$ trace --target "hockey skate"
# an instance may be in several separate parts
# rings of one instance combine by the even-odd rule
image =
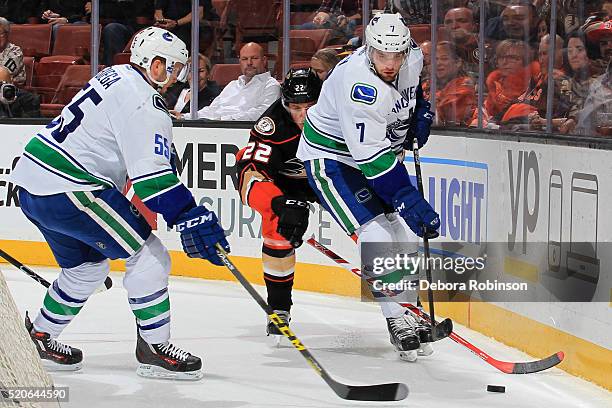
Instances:
[[[184,380],[200,380],[203,376],[201,359],[175,346],[168,342],[157,344],[149,344],[138,334],[136,353],[136,357],[140,364],[137,370],[137,374],[143,377],[154,378]]]
[[[31,338],[36,346],[39,355],[42,360],[43,367],[51,371],[76,371],[82,368],[82,350],[61,343],[56,340],[51,338],[49,334],[35,330],[27,312],[26,311],[25,322],[25,326]]]
[[[421,346],[418,330],[419,326],[417,322],[411,314],[405,314],[396,318],[386,318],[390,336],[390,340],[398,354],[400,359],[406,361],[413,362],[417,360],[418,351]]]
[[[291,344],[288,338],[280,332],[276,325],[267,317],[266,335],[270,337],[271,341],[271,345],[275,347],[291,347]],[[277,315],[289,325],[290,320],[291,322],[291,317],[289,312],[282,310],[273,310]]]
[[[418,356],[428,356],[433,354],[434,350],[431,344],[432,343],[431,326],[423,320],[419,320],[417,328],[417,331],[419,338],[420,345],[417,351]]]

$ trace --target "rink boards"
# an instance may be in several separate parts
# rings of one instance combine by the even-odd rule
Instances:
[[[447,255],[477,251],[488,243],[504,242],[504,254],[496,260],[499,274],[507,278],[534,283],[552,279],[569,282],[579,278],[592,302],[582,302],[448,302],[440,305],[439,312],[472,328],[540,358],[563,349],[567,356],[561,368],[611,389],[612,353],[612,278],[609,271],[612,264],[612,251],[608,250],[611,240],[612,220],[608,213],[612,207],[612,163],[610,151],[560,145],[472,137],[432,135],[428,144],[421,152],[425,194],[441,216],[441,235],[446,244],[436,250]],[[180,158],[181,178],[198,200],[217,212],[225,229],[230,231],[229,239],[237,265],[252,282],[263,283],[260,261],[260,217],[242,204],[235,189],[234,154],[247,143],[247,128],[199,128],[181,127],[174,130],[175,143]],[[26,264],[53,265],[54,261],[40,234],[22,215],[16,201],[16,189],[5,179],[24,146],[38,126],[24,125],[2,125],[4,146],[0,154],[0,237],[2,248]],[[354,276],[338,268],[307,245],[299,249],[295,286],[300,289],[351,296],[360,296],[360,283]],[[232,280],[229,272],[201,261],[189,259],[182,254],[177,233],[168,231],[160,216],[157,233],[172,252],[173,274],[211,279]],[[312,214],[308,233],[357,265],[358,259],[355,246],[334,223],[329,214],[317,207]],[[405,160],[410,175],[415,173],[411,157]],[[121,263],[114,263],[114,269],[122,269]]]

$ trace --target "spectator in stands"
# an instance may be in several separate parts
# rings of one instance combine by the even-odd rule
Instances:
[[[564,70],[571,78],[572,97],[574,98],[572,102],[572,107],[568,116],[569,120],[564,123],[558,130],[562,133],[571,133],[576,125],[578,112],[582,109],[590,88],[597,77],[601,74],[601,70],[595,65],[589,57],[584,33],[581,31],[575,31],[567,36],[564,45]]]
[[[12,77],[10,72],[5,66],[0,66],[0,117],[5,118],[25,118],[40,117],[40,103],[39,96],[18,88],[13,83]]]
[[[155,10],[154,13],[155,25],[173,32],[187,44],[188,48],[191,47],[191,40],[192,0],[155,0],[154,5]],[[205,21],[220,20],[213,7],[211,0],[201,0],[198,12],[199,16],[198,21],[207,20]],[[200,49],[203,48],[204,43],[208,44],[212,42],[214,36],[212,27],[204,24],[200,24]]]
[[[595,80],[590,88],[582,110],[578,116],[578,132],[582,134],[595,134],[599,135],[612,136],[612,58],[607,67],[606,73]]]
[[[463,61],[458,55],[455,47],[453,43],[446,41],[441,41],[436,48],[436,60],[437,64],[436,73],[437,84],[436,101],[436,111],[438,122],[443,125],[450,126],[468,126],[474,121],[477,104],[474,81],[467,75],[463,68]],[[425,83],[423,88],[427,88],[429,93],[429,84]]]
[[[314,17],[312,22],[305,23],[299,27],[302,29],[332,29],[332,41],[344,43],[351,39],[357,25],[359,25],[362,19],[362,0],[322,0],[321,4]],[[369,0],[372,7],[373,2]]]
[[[336,50],[329,48],[321,49],[316,52],[311,59],[310,65],[313,70],[322,81],[326,79],[329,72],[339,61],[339,59]]]
[[[602,70],[605,70],[609,62],[612,58],[612,20],[605,21],[596,21],[586,27],[585,30],[586,35],[589,42],[597,47],[599,55],[597,63]]]
[[[99,14],[100,22],[103,26],[101,35],[103,47],[103,53],[102,64],[108,66],[113,65],[113,56],[122,51],[135,32],[135,0],[99,0],[100,10]],[[88,1],[85,5],[85,12],[88,19],[90,21],[92,9],[92,2]]]
[[[393,12],[399,12],[402,16],[408,25],[415,24],[431,24],[431,0],[390,0],[389,9]]]
[[[200,109],[197,113],[197,117],[214,120],[235,120],[256,121],[270,105],[280,97],[280,86],[276,79],[271,76],[267,69],[267,59],[261,46],[254,43],[247,43],[240,49],[240,62],[242,74],[238,79],[231,82],[226,86],[218,97],[214,99],[210,106]],[[174,113],[177,118],[191,118],[191,114],[178,115]]]
[[[4,0],[0,2],[0,16],[4,16],[9,22],[16,24],[33,23],[37,23],[37,11],[36,6],[39,0]]]
[[[511,106],[502,119],[502,123],[518,119],[519,121],[524,120],[526,116],[530,125],[536,129],[543,129],[546,125],[548,78],[549,73],[553,75],[554,90],[553,97],[553,110],[552,115],[554,128],[559,129],[564,123],[568,121],[573,98],[570,79],[562,70],[557,68],[557,60],[561,60],[560,66],[562,66],[562,59],[563,39],[557,35],[555,46],[556,50],[555,61],[555,67],[550,68],[548,65],[549,43],[549,36],[547,35],[541,39],[538,55],[538,61],[540,65],[540,72],[536,77],[531,80],[529,90],[519,98],[519,104],[528,106],[532,108],[530,111],[524,110],[525,106]],[[556,54],[561,54],[560,59]]]
[[[209,80],[210,73],[212,68],[210,60],[204,54],[199,54],[198,77],[198,110],[210,105],[217,96],[221,93],[221,89],[216,82]],[[186,68],[188,82],[178,82],[173,85],[164,96],[167,105],[177,112],[186,113],[190,112],[191,88],[191,57]]]
[[[86,0],[41,0],[39,6],[39,13],[43,21],[54,26],[54,32],[58,24],[77,23],[82,23],[84,18]]]
[[[471,77],[477,77],[479,70],[479,59],[478,28],[475,22],[472,10],[466,7],[451,8],[445,15],[444,20],[444,24],[449,36],[449,39],[455,46],[459,56],[464,62],[464,69]],[[484,61],[486,73],[490,71],[489,64],[492,54],[492,47],[489,41],[485,41],[485,57]]]
[[[9,37],[10,35],[10,23],[4,17],[0,17],[0,65],[6,68],[14,79],[14,83],[20,86],[24,85],[26,78],[26,74],[23,59],[23,53],[20,47],[14,44],[10,43]]]
[[[532,51],[528,44],[523,41],[517,40],[504,40],[497,45],[495,57],[497,69],[492,72],[488,76],[486,82],[488,92],[487,97],[484,103],[484,108],[490,121],[497,123],[501,122],[501,116],[510,105],[516,102],[518,98],[528,90],[532,75],[537,74],[536,69],[537,63],[532,65]]]
[[[537,36],[537,27],[539,20],[535,7],[531,4],[529,0],[519,0],[508,5],[503,11],[499,17],[494,17],[488,21],[485,31],[486,38],[495,40],[514,39],[525,41],[529,43],[534,49],[538,47]]]

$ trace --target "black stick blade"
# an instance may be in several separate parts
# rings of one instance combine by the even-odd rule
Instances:
[[[111,288],[113,285],[113,283],[111,278],[107,276],[104,282],[104,285],[107,290],[111,289]]]
[[[434,332],[432,334],[433,340],[436,341],[441,340],[447,337],[452,333],[453,329],[453,325],[452,321],[448,318],[437,324],[436,323]]]
[[[559,364],[564,358],[564,352],[559,352],[544,359],[536,361],[530,362],[524,362],[514,363],[511,373],[514,374],[526,374],[533,373],[545,370],[553,367]]]
[[[337,395],[341,398],[348,400],[371,401],[397,401],[405,399],[408,395],[409,391],[407,386],[402,383],[392,383],[361,386],[342,384],[330,378],[329,379],[328,383]]]

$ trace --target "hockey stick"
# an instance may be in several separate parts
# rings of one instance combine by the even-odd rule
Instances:
[[[373,401],[396,401],[405,399],[408,394],[408,387],[402,383],[391,383],[361,386],[343,384],[333,379],[292,331],[284,320],[278,316],[253,287],[231,261],[221,246],[218,243],[216,246],[218,255],[224,264],[247,291],[260,306],[283,335],[289,339],[294,347],[299,351],[309,364],[323,379],[339,397],[348,400]]]
[[[542,371],[553,367],[559,364],[564,358],[564,353],[561,351],[551,355],[543,359],[529,362],[510,362],[498,360],[494,358],[453,331],[449,335],[450,339],[465,347],[477,356],[500,371],[509,374],[527,374]],[[339,265],[356,275],[362,277],[360,269],[350,265],[348,261],[343,258],[311,237],[306,242]],[[400,305],[408,308],[414,313],[426,319],[431,321],[430,316],[413,305],[409,303],[400,303]],[[384,293],[390,296],[394,294]],[[436,326],[441,326],[441,322]]]
[[[432,275],[429,260],[430,254],[429,247],[428,232],[425,226],[423,228],[423,240],[425,261],[426,277],[429,284],[427,290],[428,295],[429,311],[431,316],[432,336],[434,341],[440,338],[439,336],[443,334],[438,332],[436,328],[437,322],[435,318],[435,314],[433,292],[431,288],[432,280]],[[418,142],[417,138],[413,138],[413,153],[418,190],[424,199],[424,191],[423,186]],[[446,335],[450,334],[450,332]]]
[[[41,276],[25,265],[1,249],[0,250],[0,257],[4,258],[8,262],[42,285],[47,288],[50,286],[50,282],[49,282]],[[111,278],[107,276],[103,284],[104,285],[99,286],[94,293],[102,292],[108,290],[112,287],[113,283]]]

